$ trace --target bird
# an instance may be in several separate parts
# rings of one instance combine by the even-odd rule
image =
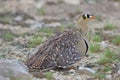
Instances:
[[[32,57],[27,60],[26,64],[29,69],[29,71],[41,71],[54,69],[58,68],[62,68],[66,69],[70,67],[75,66],[76,63],[80,62],[83,57],[87,55],[88,49],[89,48],[87,38],[88,31],[89,27],[88,26],[88,22],[93,19],[95,19],[95,16],[88,14],[82,14],[84,15],[80,15],[76,21],[74,28],[72,28],[68,30],[66,30],[59,34],[57,34],[51,38],[47,40],[41,44],[38,50]]]

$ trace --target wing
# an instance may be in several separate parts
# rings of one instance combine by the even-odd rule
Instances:
[[[65,35],[64,34],[61,38],[57,43],[58,47],[58,51],[59,51],[56,57],[57,66],[60,67],[64,67],[65,68],[70,66],[80,60],[85,54],[85,52],[86,48],[85,43],[82,37],[80,36],[82,35],[80,35],[74,31],[69,32],[71,31],[67,32]]]

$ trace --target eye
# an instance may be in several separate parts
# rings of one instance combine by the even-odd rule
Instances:
[[[83,17],[83,19],[87,19],[86,15],[85,14],[81,17]]]

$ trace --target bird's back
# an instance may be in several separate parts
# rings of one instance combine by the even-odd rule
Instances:
[[[28,65],[29,69],[36,70],[53,69],[57,67],[61,67],[66,68],[73,65],[74,64],[78,61],[85,55],[86,55],[86,54],[88,47],[86,40],[79,34],[79,31],[72,29],[73,30],[69,30],[57,35],[50,39],[44,42],[40,47],[37,53],[27,61],[27,67]]]

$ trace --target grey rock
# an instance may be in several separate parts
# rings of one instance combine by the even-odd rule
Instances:
[[[12,79],[17,80],[31,80],[31,76],[30,76],[27,68],[23,63],[19,61],[14,59],[10,60],[6,59],[1,59],[0,62],[0,76],[6,77],[11,79],[10,80]]]
[[[10,80],[10,78],[5,78],[7,77],[0,76],[0,80]]]

